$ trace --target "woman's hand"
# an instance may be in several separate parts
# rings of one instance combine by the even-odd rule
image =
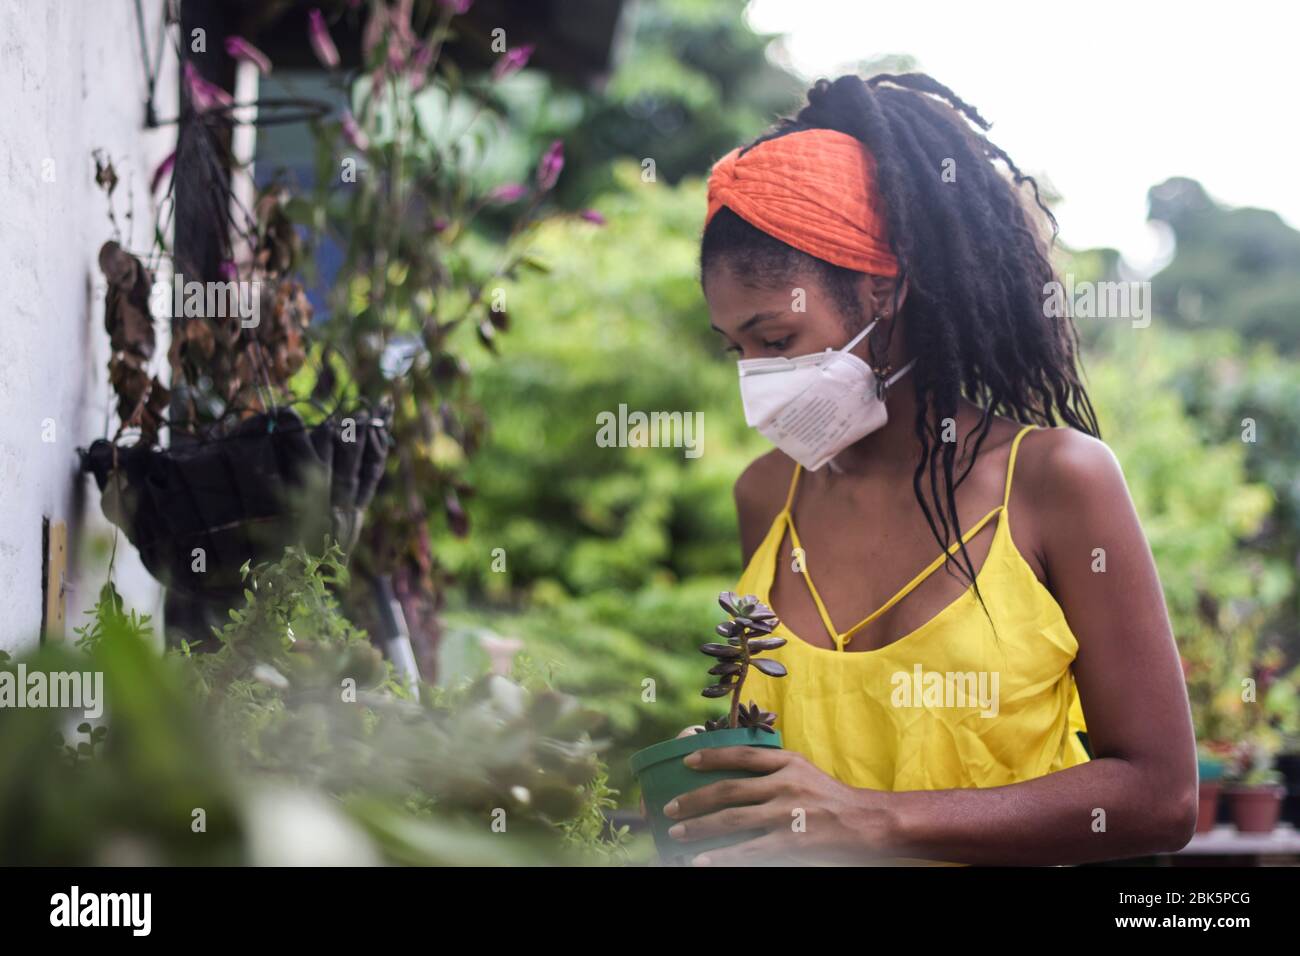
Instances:
[[[685,757],[685,765],[697,770],[743,769],[766,775],[758,777],[732,779],[711,784],[678,797],[666,806],[665,815],[678,821],[668,833],[682,843],[736,831],[763,830],[763,835],[729,847],[710,850],[694,859],[694,865],[753,865],[807,862],[828,863],[861,863],[872,857],[895,855],[896,816],[892,804],[895,794],[849,787],[831,777],[796,752],[756,747],[738,746],[697,751]]]

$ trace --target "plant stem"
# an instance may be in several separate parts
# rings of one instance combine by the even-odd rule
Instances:
[[[738,712],[740,701],[740,696],[747,674],[750,658],[748,646],[748,629],[742,628],[740,645],[742,650],[741,669],[737,677],[732,695],[729,716],[729,729],[738,729]]]

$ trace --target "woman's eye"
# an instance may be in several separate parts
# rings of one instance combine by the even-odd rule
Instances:
[[[784,351],[789,345],[792,336],[788,336],[774,341],[764,341],[763,344],[765,348],[777,351]]]
[[[743,354],[743,349],[737,345],[728,345],[723,348],[724,354],[733,353],[738,355]]]

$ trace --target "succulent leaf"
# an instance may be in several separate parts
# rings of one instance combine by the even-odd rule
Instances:
[[[706,643],[700,647],[701,652],[707,655],[718,658],[727,659],[737,658],[741,655],[742,651],[740,647],[727,644],[711,643]]]

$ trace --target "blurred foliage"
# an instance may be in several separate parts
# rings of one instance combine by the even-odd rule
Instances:
[[[1120,461],[1158,567],[1186,677],[1198,739],[1213,742],[1253,741],[1251,745],[1273,753],[1293,738],[1297,728],[1283,701],[1296,696],[1298,671],[1282,674],[1288,658],[1294,660],[1296,588],[1295,531],[1286,532],[1294,474],[1281,464],[1296,452],[1284,448],[1297,411],[1283,407],[1294,388],[1282,368],[1289,365],[1265,345],[1252,349],[1231,331],[1189,330],[1158,312],[1145,330],[1103,320],[1083,323],[1089,387],[1100,416],[1103,435]],[[1073,261],[1080,271],[1114,264],[1108,257],[1090,253]],[[1251,407],[1260,418],[1258,430],[1246,431],[1241,419]]]
[[[715,713],[700,693],[695,649],[716,625],[715,601],[719,590],[735,583],[731,578],[697,576],[674,583],[651,584],[628,591],[609,589],[574,598],[553,585],[535,587],[533,601],[524,611],[479,607],[451,611],[446,614],[444,645],[452,647],[486,630],[523,638],[528,656],[557,688],[575,694],[606,717],[612,745],[608,758],[611,784],[626,796],[632,783],[625,758],[638,747],[675,736],[686,725],[701,724]]]
[[[1223,606],[1233,601],[1271,609],[1284,599],[1293,584],[1289,567],[1241,545],[1259,533],[1274,506],[1274,494],[1266,484],[1250,481],[1245,468],[1247,449],[1239,429],[1208,437],[1182,404],[1176,386],[1179,377],[1203,363],[1203,346],[1196,338],[1153,325],[1150,329],[1118,329],[1108,345],[1093,351],[1088,357],[1090,391],[1099,411],[1103,435],[1121,462],[1132,495],[1157,561],[1176,632],[1188,629],[1200,615],[1214,617]]]
[[[601,861],[617,858],[624,836],[601,824],[612,797],[590,733],[602,722],[599,715],[543,685],[528,689],[499,675],[419,690],[418,697],[394,682],[388,665],[340,613],[331,593],[346,582],[337,547],[317,556],[290,548],[280,562],[247,570],[247,600],[218,635],[222,647],[216,653],[191,655],[187,647],[160,657],[150,645],[145,621],[125,613],[110,586],[75,648],[49,644],[28,661],[0,663],[6,670],[102,672],[106,716],[70,732],[68,712],[49,707],[0,709],[0,861],[11,863],[358,863],[379,862],[485,864]],[[205,828],[192,830],[196,809],[203,810]]]
[[[481,363],[473,378],[492,430],[468,473],[477,491],[471,507],[475,531],[465,540],[439,540],[440,559],[458,576],[457,603],[490,601],[499,611],[448,614],[448,631],[482,626],[525,639],[529,654],[552,669],[555,682],[606,714],[618,746],[609,762],[614,786],[627,791],[627,749],[664,738],[711,715],[698,690],[693,649],[716,625],[715,595],[733,585],[741,560],[731,488],[737,474],[764,446],[744,424],[735,387],[734,368],[710,328],[697,280],[697,243],[704,188],[697,178],[676,187],[642,181],[639,166],[625,162],[616,169],[617,188],[597,204],[608,223],[600,228],[572,219],[546,223],[536,235],[535,252],[549,272],[525,275],[509,291],[515,325],[495,361]],[[601,448],[595,441],[598,414],[617,411],[620,402],[632,410],[703,412],[703,455],[689,459],[682,448]]]
[[[1190,328],[1232,328],[1249,340],[1270,342],[1285,354],[1300,353],[1300,233],[1286,224],[1274,211],[1251,208],[1227,208],[1214,201],[1197,181],[1176,176],[1149,190],[1150,219],[1168,224],[1177,242],[1173,259],[1151,282],[1157,309],[1171,321]]]
[[[753,33],[744,20],[745,0],[641,0],[625,10],[628,43],[616,70],[602,90],[574,91],[551,79],[525,71],[501,87],[511,105],[510,114],[523,122],[515,128],[520,141],[514,161],[523,164],[527,155],[556,136],[564,139],[570,166],[558,186],[559,200],[572,209],[587,205],[590,199],[615,185],[615,164],[619,159],[654,160],[656,180],[673,184],[688,176],[707,173],[713,161],[756,134],[800,99],[806,84],[774,64],[766,52],[774,37]]]
[[[1252,551],[1267,556],[1274,564],[1295,567],[1300,550],[1300,395],[1300,370],[1296,361],[1279,356],[1267,342],[1246,347],[1232,333],[1208,331],[1198,334],[1196,349],[1202,360],[1187,362],[1174,382],[1199,432],[1209,440],[1234,437],[1242,442],[1248,475],[1269,488],[1276,502],[1272,512],[1249,542]],[[1300,592],[1293,586],[1273,623],[1280,628],[1292,653],[1300,655]]]
[[[492,348],[511,320],[501,296],[501,283],[527,265],[530,232],[550,208],[546,203],[564,165],[563,144],[554,141],[532,164],[523,182],[501,182],[488,159],[508,131],[493,77],[467,77],[439,55],[453,30],[451,5],[370,3],[365,8],[361,73],[345,75],[335,63],[332,77],[347,93],[351,110],[313,124],[315,170],[313,194],[289,204],[288,211],[309,234],[314,257],[341,258],[330,292],[329,310],[312,328],[312,363],[293,383],[296,392],[333,411],[360,406],[385,418],[394,444],[384,480],[371,504],[358,561],[367,573],[390,573],[421,657],[433,642],[443,577],[429,536],[445,526],[458,535],[467,531],[462,498],[472,493],[461,470],[479,446],[484,425],[482,411],[470,398],[465,349]]]
[[[550,580],[572,593],[585,594],[605,588],[636,589],[657,578],[669,582],[700,574],[731,576],[739,571],[739,550],[731,488],[737,474],[765,445],[744,423],[735,386],[735,371],[710,326],[698,285],[696,257],[703,184],[694,179],[677,188],[642,182],[634,164],[618,167],[620,188],[598,204],[609,223],[601,229],[567,219],[548,223],[536,234],[535,255],[546,263],[549,273],[524,275],[508,292],[516,327],[502,344],[499,358],[474,371],[478,398],[493,424],[488,442],[468,471],[477,493],[472,509],[477,532],[465,542],[440,541],[442,559],[471,591],[504,598],[514,590]],[[630,410],[703,413],[703,455],[688,458],[684,447],[608,448],[596,444],[597,415],[618,412],[620,403]],[[492,551],[505,549],[505,571],[494,570]]]

